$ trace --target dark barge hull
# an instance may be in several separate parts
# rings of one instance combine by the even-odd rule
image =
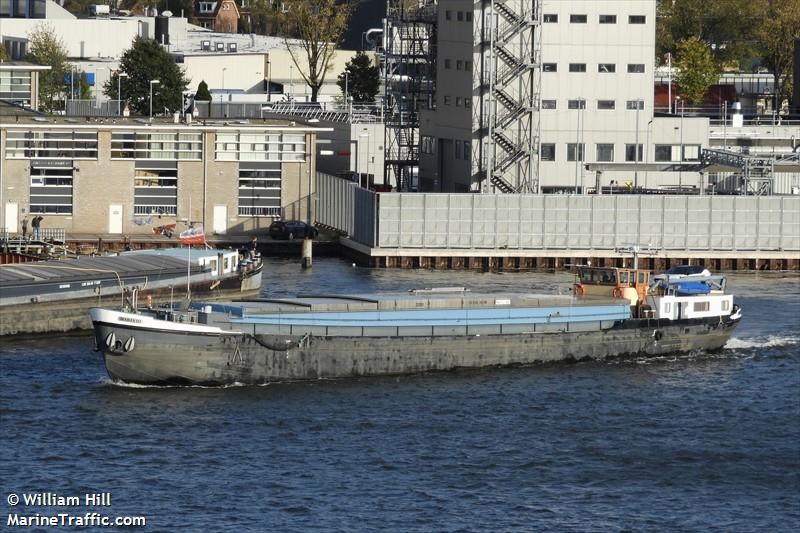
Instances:
[[[94,322],[97,346],[104,346],[109,334],[114,332],[119,346],[133,336],[136,348],[127,351],[104,351],[105,364],[111,379],[120,382],[157,385],[180,384],[220,385],[237,383],[258,384],[270,382],[409,374],[470,368],[497,367],[561,361],[599,360],[621,357],[650,356],[721,350],[730,338],[740,319],[717,318],[660,322],[653,320],[628,320],[606,330],[498,335],[411,337],[335,337],[229,334],[187,334]]]

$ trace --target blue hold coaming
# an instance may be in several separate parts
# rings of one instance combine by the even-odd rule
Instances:
[[[630,318],[630,308],[628,304],[619,305],[556,307],[484,308],[476,309],[437,309],[390,311],[276,313],[253,315],[232,320],[231,323],[244,324],[318,326],[388,326],[392,327],[407,326],[453,326],[476,325],[568,323],[626,320]],[[232,306],[216,304],[212,307],[227,309],[216,309],[241,317],[242,313],[241,307]]]

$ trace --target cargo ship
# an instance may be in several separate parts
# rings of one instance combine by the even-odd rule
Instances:
[[[95,333],[96,349],[102,352],[109,376],[115,381],[140,384],[171,385],[195,384],[215,385],[404,374],[557,361],[599,360],[627,356],[650,356],[722,349],[741,319],[741,311],[725,288],[725,279],[720,276],[650,278],[647,270],[580,267],[572,295],[504,294],[474,293],[462,288],[421,289],[399,294],[352,295],[304,295],[288,298],[193,304],[186,308],[149,308],[132,311],[95,308],[90,311]]]

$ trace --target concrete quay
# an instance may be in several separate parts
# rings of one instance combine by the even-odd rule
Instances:
[[[369,247],[344,237],[340,241],[342,245],[342,255],[361,266],[377,268],[382,268],[497,271],[551,271],[569,269],[570,265],[590,263],[595,266],[614,267],[633,267],[633,259],[630,253],[616,252],[612,250],[545,250],[499,249],[393,248]],[[638,257],[639,267],[657,271],[665,270],[672,266],[687,264],[700,264],[715,272],[733,271],[787,271],[800,272],[800,254],[794,252],[754,251],[721,252],[710,250],[687,251],[670,250],[648,255],[642,254]]]

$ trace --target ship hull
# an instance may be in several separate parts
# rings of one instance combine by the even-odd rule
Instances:
[[[685,320],[666,323],[653,320],[628,320],[608,329],[589,331],[508,334],[401,337],[249,335],[241,332],[215,332],[210,328],[204,332],[181,332],[94,321],[96,343],[103,353],[106,367],[111,378],[120,382],[157,385],[172,384],[222,385],[235,383],[256,384],[283,381],[326,379],[409,374],[470,368],[498,367],[562,361],[600,360],[622,357],[651,356],[721,350],[739,322],[739,318]],[[112,332],[116,337],[115,349],[103,348]],[[136,341],[130,351],[120,348],[129,337]]]

